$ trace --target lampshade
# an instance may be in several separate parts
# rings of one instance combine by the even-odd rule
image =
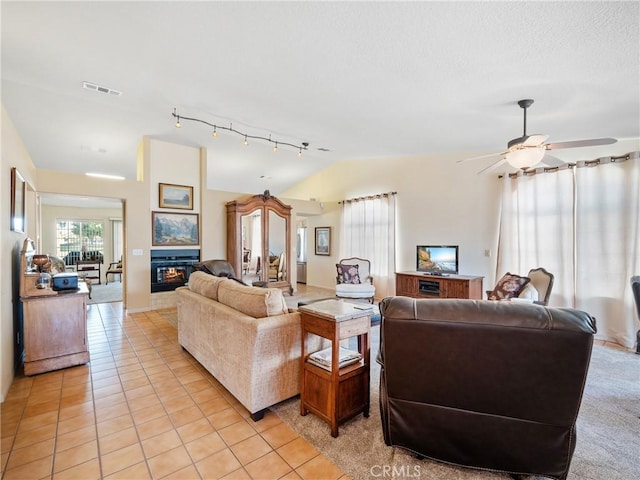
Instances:
[[[516,168],[523,169],[527,169],[533,167],[541,161],[545,154],[545,147],[539,146],[541,147],[533,147],[517,149],[506,154],[506,159],[509,164]]]

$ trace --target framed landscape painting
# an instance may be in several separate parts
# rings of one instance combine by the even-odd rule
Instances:
[[[152,212],[152,246],[186,246],[199,245],[199,235],[198,214],[185,213]]]
[[[169,208],[193,210],[193,186],[184,186],[171,184],[159,183],[159,208]]]
[[[330,255],[331,227],[315,227],[315,255]]]

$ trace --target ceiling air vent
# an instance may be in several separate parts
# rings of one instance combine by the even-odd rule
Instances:
[[[92,90],[103,93],[118,96],[122,95],[122,92],[102,86],[97,85],[89,82],[83,82],[83,86],[85,89]]]

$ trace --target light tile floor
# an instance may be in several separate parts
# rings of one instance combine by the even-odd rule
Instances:
[[[157,311],[124,315],[121,302],[88,306],[88,336],[91,359],[89,364],[29,377],[17,375],[1,410],[1,456],[2,476],[5,480],[20,479],[249,479],[324,480],[347,479],[339,469],[270,411],[260,422],[252,422],[247,411],[177,343],[177,330]]]

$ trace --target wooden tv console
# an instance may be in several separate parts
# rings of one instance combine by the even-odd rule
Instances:
[[[477,276],[449,275],[445,276],[431,275],[415,271],[396,272],[396,295],[417,298],[447,298],[470,299],[482,299],[483,291],[483,276]]]

